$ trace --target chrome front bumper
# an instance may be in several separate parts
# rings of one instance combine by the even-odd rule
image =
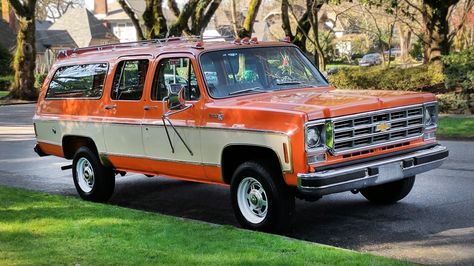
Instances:
[[[449,152],[445,146],[438,145],[430,148],[415,151],[382,159],[359,163],[348,166],[310,173],[301,173],[297,175],[298,179],[298,190],[304,194],[314,196],[319,196],[373,186],[395,181],[422,173],[436,168],[440,166],[448,156]]]

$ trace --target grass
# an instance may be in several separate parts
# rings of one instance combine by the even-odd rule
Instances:
[[[9,91],[0,91],[0,98],[4,97],[4,96],[8,95]]]
[[[242,230],[229,226],[220,226],[108,205],[85,202],[76,198],[45,194],[10,188],[0,187],[0,260],[2,265],[48,265],[53,264],[76,265],[110,265],[114,264],[139,265],[145,264],[188,265],[200,264],[221,265],[349,265],[406,265],[407,263],[385,258],[287,238],[280,236]]]
[[[443,138],[474,138],[474,117],[440,117],[439,122],[437,133],[437,136]]]

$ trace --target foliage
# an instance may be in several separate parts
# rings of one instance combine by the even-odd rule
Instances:
[[[0,76],[0,91],[6,90],[5,91],[9,89],[14,77],[12,76],[14,75],[3,75],[5,76]]]
[[[35,75],[35,88],[39,90],[42,86],[44,81],[48,74],[46,73],[40,73]]]
[[[456,95],[447,96],[444,100],[451,99],[456,99],[456,101],[449,101],[457,105],[462,104],[466,111],[473,113],[474,111],[474,46],[467,49],[460,52],[452,53],[450,55],[443,57],[444,71],[446,78],[446,87]]]
[[[11,64],[12,57],[9,51],[4,47],[0,44],[0,76],[3,75],[8,75],[12,73],[12,71],[10,67],[9,67]]]
[[[406,69],[394,67],[389,69],[380,66],[378,67],[363,67],[343,68],[336,74],[329,77],[330,82],[335,86],[342,89],[371,89],[394,90],[417,91],[436,91],[443,87],[444,77],[441,66],[434,64],[429,65],[423,65]]]
[[[45,194],[10,188],[0,187],[0,261],[5,265],[48,265],[61,263],[68,265],[241,265],[407,265],[407,263],[363,253],[356,252],[315,244],[274,235],[236,229],[230,226],[220,226],[109,205],[86,202],[76,198]]]
[[[438,125],[437,136],[441,138],[470,138],[470,139],[474,138],[474,117],[440,117]]]
[[[438,93],[437,98],[439,105],[439,112],[444,113],[463,114],[467,112],[468,114],[469,106],[473,104],[471,103],[470,105],[468,100],[460,94],[458,93],[452,92],[448,92],[450,93],[439,94]]]
[[[422,39],[418,39],[417,41],[413,43],[412,48],[410,51],[410,55],[412,58],[419,59],[423,58],[423,44],[421,40]]]

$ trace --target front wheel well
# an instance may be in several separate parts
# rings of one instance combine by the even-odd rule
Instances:
[[[62,141],[62,145],[64,156],[64,158],[69,159],[73,159],[74,156],[76,152],[79,148],[85,146],[87,147],[98,156],[98,151],[96,146],[94,142],[91,138],[82,136],[64,136]]]
[[[233,174],[239,165],[247,161],[256,161],[265,162],[270,168],[276,172],[282,173],[280,161],[275,151],[270,148],[266,147],[259,146],[241,145],[234,145],[225,147],[222,153],[221,162],[223,180],[226,184],[230,184]]]

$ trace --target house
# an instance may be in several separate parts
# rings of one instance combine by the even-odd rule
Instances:
[[[0,36],[2,36],[0,39],[0,46],[9,50],[9,51],[13,51],[15,47],[16,43],[16,35],[10,27],[10,26],[7,22],[0,18]]]
[[[42,30],[37,28],[36,33],[36,53],[37,51],[36,60],[36,72],[41,73],[47,72],[50,68],[54,62],[59,51],[78,47],[70,35],[67,30],[48,30],[50,29]]]
[[[58,30],[67,31],[72,39],[78,47],[84,47],[97,45],[101,45],[120,42],[119,40],[107,26],[101,21],[94,16],[94,14],[85,8],[70,8],[65,14],[49,27],[48,31],[51,30]]]

